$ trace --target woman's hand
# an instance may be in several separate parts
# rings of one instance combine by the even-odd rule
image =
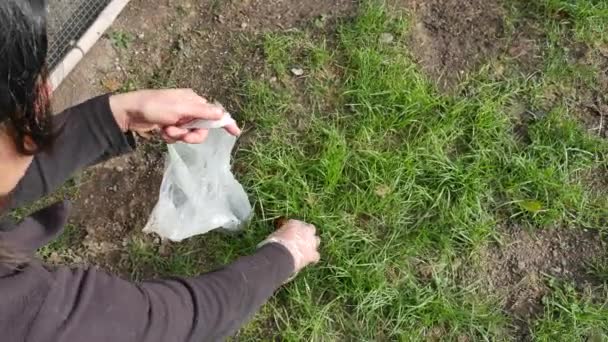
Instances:
[[[315,226],[301,221],[293,220],[289,220],[278,230],[269,237],[263,244],[268,243],[277,243],[283,245],[290,253],[293,257],[294,261],[294,273],[298,273],[305,267],[311,264],[318,263],[320,259],[320,255],[318,251],[321,241],[317,235]]]
[[[165,140],[170,143],[179,141],[194,144],[202,143],[208,135],[208,129],[184,129],[179,127],[196,119],[213,120],[220,120],[226,112],[221,106],[209,103],[203,98],[190,89],[171,89],[169,90],[146,90],[129,93],[114,95],[110,98],[110,105],[117,123],[124,132],[133,131],[141,133],[160,129]],[[225,126],[226,131],[236,136],[242,132],[236,125]]]

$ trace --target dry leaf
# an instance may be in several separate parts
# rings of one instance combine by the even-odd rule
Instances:
[[[102,85],[107,91],[114,92],[118,90],[122,87],[122,83],[119,81],[113,78],[108,78],[110,79],[103,79],[101,83]]]

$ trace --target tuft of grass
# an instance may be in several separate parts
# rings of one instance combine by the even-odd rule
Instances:
[[[608,298],[608,292],[606,288],[595,290],[600,293],[594,293],[589,290],[582,294],[571,286],[564,284],[553,284],[552,294],[544,299],[545,310],[544,317],[533,325],[532,334],[537,341],[605,341],[608,337]]]
[[[38,250],[38,254],[41,258],[46,259],[50,257],[53,253],[57,253],[60,256],[68,256],[75,253],[69,251],[76,246],[79,246],[82,242],[86,233],[83,229],[72,224],[68,224],[64,229],[63,233],[56,239],[49,244],[43,247]]]
[[[128,49],[132,42],[133,42],[134,38],[130,33],[122,31],[115,31],[108,34],[108,37],[113,46],[117,49],[121,49],[124,50]]]

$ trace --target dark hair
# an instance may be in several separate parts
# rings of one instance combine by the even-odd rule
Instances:
[[[46,61],[48,46],[46,23],[46,0],[0,0],[0,126],[6,124],[8,134],[12,136],[20,152],[29,155],[34,154],[40,150],[50,147],[53,139],[49,93],[47,85],[48,73]],[[0,264],[7,266],[14,266],[27,261],[26,256],[18,252],[8,241],[3,241],[0,237]],[[5,208],[9,199],[8,195],[0,199],[0,216]]]
[[[49,147],[53,139],[49,93],[47,85],[48,73],[46,61],[48,46],[46,23],[46,0],[0,0],[0,124],[6,122],[20,152],[27,154],[33,154],[42,149]]]

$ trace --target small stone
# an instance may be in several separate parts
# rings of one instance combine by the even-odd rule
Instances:
[[[518,265],[519,270],[524,270],[526,269],[526,265],[525,262],[521,261],[520,262],[519,260]]]
[[[389,44],[393,42],[394,40],[394,36],[390,33],[382,33],[379,39],[380,43],[387,44]]]
[[[225,17],[223,15],[219,15],[216,17],[217,21],[221,24],[224,24],[225,22]]]
[[[144,39],[145,37],[145,33],[141,33],[136,36],[140,39]]]
[[[278,81],[277,77],[271,77],[270,80],[271,83],[276,83]]]
[[[241,24],[241,28],[244,29],[246,29],[248,26],[248,24],[244,22]]]
[[[118,172],[123,172],[124,170],[124,168],[120,166],[118,166],[114,169]]]
[[[304,75],[304,70],[301,68],[292,68],[291,71],[294,76],[300,76]]]

